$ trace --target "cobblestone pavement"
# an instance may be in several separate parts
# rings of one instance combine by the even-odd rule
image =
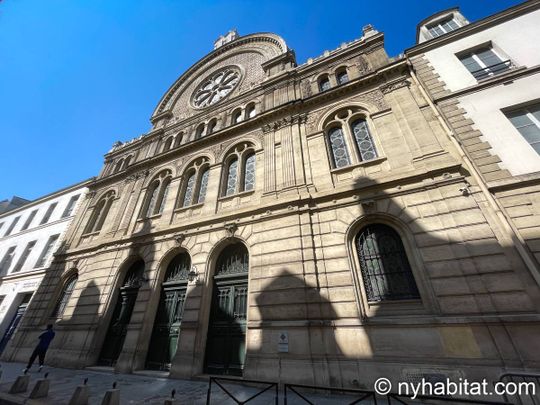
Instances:
[[[104,371],[86,370],[77,370],[47,367],[39,373],[36,366],[29,372],[30,378],[30,384],[27,393],[8,396],[7,393],[13,382],[22,372],[25,364],[0,362],[2,374],[0,381],[0,405],[6,403],[24,403],[37,380],[44,377],[46,372],[50,381],[49,397],[37,403],[60,405],[68,403],[77,386],[82,384],[84,379],[88,379],[88,384],[90,395],[90,405],[100,405],[106,390],[112,389],[112,385],[115,381],[120,392],[121,405],[128,404],[162,405],[166,399],[170,399],[173,388],[176,392],[175,399],[177,405],[206,404],[208,381],[179,380],[162,377],[146,376],[130,374],[120,374]],[[318,405],[347,404],[358,398],[340,396],[335,394],[325,395],[303,392],[311,402]],[[261,390],[264,386],[255,387],[245,384],[222,382],[226,389],[234,395],[239,401],[244,401]],[[216,385],[212,384],[211,404],[238,404],[230,398]],[[275,404],[275,389],[270,389],[249,403],[255,405],[266,405]],[[288,405],[308,404],[294,393],[289,392],[288,399]],[[14,398],[18,402],[5,402],[6,398]],[[373,404],[371,400],[365,400],[360,404]],[[280,391],[279,405],[284,402]]]

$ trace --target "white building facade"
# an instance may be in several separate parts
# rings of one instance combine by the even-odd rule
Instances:
[[[535,280],[540,283],[540,234],[538,228],[540,224],[540,49],[536,40],[540,35],[540,1],[528,1],[476,22],[470,22],[456,9],[445,10],[422,21],[417,28],[417,45],[406,51],[417,79],[441,114],[452,137],[493,199],[491,203],[505,223],[510,236],[508,244],[516,246]]]
[[[0,215],[0,353],[5,348],[23,316],[34,292],[38,287],[52,261],[54,253],[61,245],[65,231],[72,220],[79,205],[87,190],[86,186],[87,180],[40,198],[23,206]]]

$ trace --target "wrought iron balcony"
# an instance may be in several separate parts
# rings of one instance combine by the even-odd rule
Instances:
[[[508,70],[513,66],[510,60],[508,60],[480,69],[471,72],[471,74],[479,81],[487,78],[493,76],[500,74]]]

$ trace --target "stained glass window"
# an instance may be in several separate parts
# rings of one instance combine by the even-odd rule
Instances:
[[[328,134],[333,157],[335,167],[338,168],[350,165],[350,160],[342,129],[337,127],[330,129]]]
[[[203,172],[201,176],[199,191],[199,193],[197,201],[198,203],[202,203],[204,202],[207,188],[209,175],[209,170],[207,167]]]
[[[158,213],[162,213],[163,212],[166,201],[170,187],[170,179],[166,179],[163,184],[162,187],[161,197],[159,200],[159,206]]]
[[[189,177],[186,184],[186,188],[184,196],[183,205],[185,207],[190,205],[192,201],[194,187],[195,183],[196,174],[194,171]]]
[[[238,160],[234,158],[229,164],[227,177],[226,190],[226,195],[230,195],[236,193],[237,175]]]
[[[157,199],[159,191],[159,183],[157,180],[152,186],[151,190],[151,194],[149,202],[147,209],[146,214],[147,217],[152,215],[153,214]]]
[[[352,125],[352,129],[357,145],[360,156],[362,161],[370,160],[377,157],[377,153],[371,136],[366,122],[366,121],[362,119],[355,121]]]
[[[255,180],[255,154],[252,154],[247,157],[245,161],[244,174],[244,191],[252,190],[254,188]]]
[[[376,301],[410,299],[416,299],[420,298],[418,290],[403,244],[399,235],[395,230],[385,224],[373,224],[362,229],[358,236],[356,241],[363,281],[368,301]]]

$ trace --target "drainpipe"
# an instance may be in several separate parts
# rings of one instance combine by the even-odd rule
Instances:
[[[528,250],[525,241],[513,223],[509,218],[504,208],[488,189],[468,153],[462,146],[460,142],[456,139],[455,135],[445,117],[440,114],[439,111],[419,81],[410,60],[407,57],[407,63],[413,80],[430,106],[432,110],[444,129],[447,135],[456,148],[465,163],[465,166],[475,180],[490,205],[495,212],[501,226],[507,233],[521,258],[538,285],[540,286],[540,273],[534,259]]]

